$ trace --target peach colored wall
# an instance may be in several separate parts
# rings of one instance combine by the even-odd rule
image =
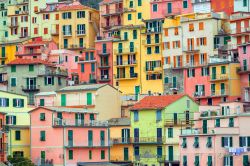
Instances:
[[[35,106],[40,106],[40,99],[44,99],[44,106],[55,106],[55,95],[52,95],[48,96],[36,96],[35,99]]]

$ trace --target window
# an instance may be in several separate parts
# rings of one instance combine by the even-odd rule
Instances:
[[[157,110],[156,113],[156,120],[157,122],[162,120],[161,117],[161,110]]]
[[[71,25],[63,25],[63,35],[66,36],[70,36],[72,33],[72,29]]]
[[[147,47],[147,54],[149,54],[147,55],[152,54],[152,52],[151,47]]]
[[[101,150],[101,158],[102,160],[105,159],[105,151],[103,150]]]
[[[43,14],[43,20],[49,20],[50,16],[49,18],[49,14]]]
[[[247,71],[248,67],[247,64],[247,60],[245,58],[243,61],[243,70],[246,71]]]
[[[58,85],[62,85],[61,77],[58,77]]]
[[[189,24],[189,30],[190,32],[194,31],[194,24]]]
[[[207,162],[207,166],[212,166],[213,165],[212,162],[212,156],[208,156]]]
[[[69,154],[68,158],[69,160],[73,160],[73,150],[69,150]]]
[[[186,103],[187,108],[190,108],[190,100],[187,100]]]
[[[132,8],[133,8],[133,1],[130,1],[129,3],[129,7]]]
[[[13,107],[18,107],[16,108],[24,107],[24,99],[20,99],[14,98],[13,101]]]
[[[243,7],[246,7],[247,5],[247,0],[243,0]]]
[[[89,160],[92,160],[92,150],[89,150]]]
[[[159,46],[155,46],[155,53],[158,54],[160,53],[160,49]]]
[[[247,48],[246,50],[246,46],[244,46],[242,48],[243,50],[243,54],[246,54]]]
[[[91,63],[91,72],[95,72],[95,63]]]
[[[195,69],[188,69],[187,72],[187,77],[195,77]]]
[[[50,76],[46,76],[48,77],[44,77],[45,85],[54,85],[54,77]]]
[[[14,159],[15,158],[19,157],[23,157],[24,156],[23,151],[14,151],[13,154]]]
[[[142,13],[139,12],[137,17],[138,19],[142,19]]]
[[[239,146],[242,147],[250,147],[250,137],[242,136],[240,136],[239,139]]]
[[[224,166],[233,166],[233,156],[225,156],[224,159]]]
[[[40,131],[40,141],[45,141],[46,139],[46,132],[44,131]]]
[[[189,1],[185,0],[183,2],[183,8],[188,8],[188,2]]]
[[[168,128],[168,138],[173,138],[173,128]]]
[[[77,14],[77,18],[85,18],[85,11],[78,11]]]
[[[153,4],[153,12],[157,12],[158,10],[158,5],[157,4]]]
[[[79,57],[77,56],[75,56],[75,62],[78,62]]]
[[[199,24],[199,30],[204,30],[204,24],[205,23],[201,22]]]
[[[162,146],[157,146],[157,158],[163,157],[162,156]]]
[[[215,127],[220,127],[220,119],[215,119]]]
[[[84,64],[82,62],[81,67],[81,72],[84,73]]]
[[[207,140],[207,144],[205,145],[209,148],[213,147],[212,146],[212,137],[208,137]]]
[[[15,133],[15,140],[21,140],[21,131],[20,130],[16,130]]]
[[[128,14],[128,20],[132,20],[132,14]]]
[[[78,35],[85,34],[85,24],[78,24],[77,27],[77,33]]]
[[[209,76],[209,68],[208,67],[204,67],[202,68],[201,69],[201,75],[204,76]]]
[[[186,140],[187,142],[186,138],[182,138],[182,145],[181,143],[182,148],[186,148],[187,147],[187,143]]]
[[[167,84],[169,83],[169,78],[167,77],[164,78],[164,83]]]
[[[135,122],[140,120],[139,119],[138,111],[134,111],[134,120]]]
[[[199,156],[195,156],[194,166],[199,166],[200,165],[199,162]]]
[[[138,6],[142,6],[142,0],[138,0]]]
[[[137,39],[137,30],[133,30],[133,39]]]
[[[249,164],[248,155],[243,155],[243,166],[249,166]]]
[[[34,65],[29,65],[29,70],[30,72],[34,71]]]
[[[6,124],[9,125],[16,125],[16,116],[8,115],[6,117]]]
[[[90,114],[90,120],[95,120],[94,115],[95,114]]]
[[[187,156],[183,156],[183,166],[187,166]]]
[[[229,118],[229,127],[234,127],[234,118]]]
[[[9,99],[7,98],[0,98],[0,107],[8,107],[9,105]]]
[[[11,72],[16,72],[16,65],[12,65],[11,68]]]
[[[226,74],[226,67],[225,66],[221,66],[221,74]]]
[[[40,121],[45,121],[45,113],[40,113]]]
[[[226,148],[231,147],[233,147],[233,138],[231,137],[221,137],[221,146]]]
[[[71,12],[64,12],[66,13],[62,13],[62,18],[65,19],[71,19]]]
[[[46,156],[46,152],[45,151],[41,151],[40,154],[41,160],[41,164],[45,164]]]
[[[195,137],[193,147],[195,148],[199,148],[199,137]]]

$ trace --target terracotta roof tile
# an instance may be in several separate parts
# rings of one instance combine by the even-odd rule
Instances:
[[[151,109],[162,109],[169,105],[178,100],[184,96],[186,95],[165,95],[163,96],[149,96],[145,97],[130,108],[130,110],[134,110]]]
[[[82,5],[80,2],[72,2],[74,3],[65,6],[59,7],[58,10],[61,11],[75,10],[79,10],[90,9],[90,7]]]
[[[53,66],[55,65],[49,62],[50,61],[46,61],[39,59],[16,59],[12,61],[7,64],[8,65],[22,65],[37,64],[41,64]]]

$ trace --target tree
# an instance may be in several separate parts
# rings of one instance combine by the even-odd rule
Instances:
[[[7,158],[8,162],[12,164],[14,166],[35,166],[30,159],[23,157],[19,156],[11,157],[13,156],[8,156]]]

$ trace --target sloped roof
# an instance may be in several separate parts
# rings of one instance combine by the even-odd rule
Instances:
[[[39,59],[16,59],[12,61],[7,64],[8,65],[22,65],[37,64],[42,64],[47,65],[54,66],[53,64],[48,61],[46,61]]]
[[[108,119],[109,126],[129,126],[130,124],[130,118],[113,118],[109,120]]]
[[[73,91],[79,91],[79,90],[83,91],[96,90],[109,84],[85,84],[85,85],[69,86],[63,88],[57,91],[58,92]]]
[[[56,95],[56,92],[52,91],[50,92],[41,92],[34,95],[36,96],[45,96]]]
[[[163,96],[149,96],[145,97],[130,108],[130,110],[134,110],[151,109],[162,109],[178,100],[184,96],[186,95],[165,95]]]
[[[91,110],[89,110],[82,108],[75,108],[59,107],[37,107],[28,112],[32,112],[40,108],[43,108],[51,111],[58,112],[67,112],[71,113],[69,112],[74,113],[93,113],[97,114],[99,113]]]

